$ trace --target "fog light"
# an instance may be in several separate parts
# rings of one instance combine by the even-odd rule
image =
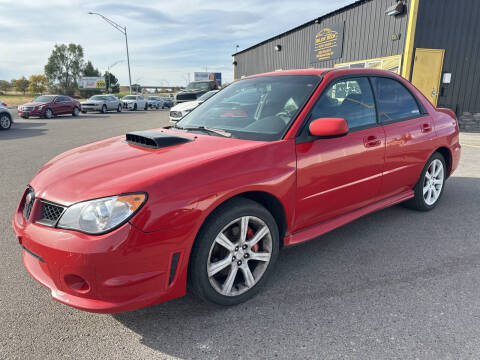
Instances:
[[[69,288],[77,292],[81,293],[85,293],[89,291],[90,289],[88,282],[80,276],[72,274],[69,274],[64,277],[65,282]]]

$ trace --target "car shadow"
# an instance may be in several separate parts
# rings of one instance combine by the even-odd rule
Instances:
[[[0,131],[0,141],[3,139],[12,139],[32,137],[39,136],[44,134],[49,130],[43,126],[47,124],[44,122],[14,122],[9,130],[4,131]]]
[[[373,311],[374,324],[390,321],[389,314],[375,313],[387,296],[395,297],[394,290],[399,287],[408,288],[412,282],[431,282],[436,278],[461,272],[480,262],[480,254],[472,251],[479,239],[472,233],[472,226],[476,221],[480,199],[480,178],[453,177],[447,181],[447,187],[438,206],[431,212],[418,212],[399,205],[373,213],[309,242],[281,250],[275,270],[268,283],[256,297],[245,303],[234,307],[222,307],[204,303],[191,295],[165,303],[130,312],[112,315],[115,319],[141,336],[141,343],[157,351],[182,358],[227,358],[231,357],[258,358],[285,357],[285,351],[299,358],[315,357],[307,344],[323,341],[323,334],[335,334],[335,340],[348,342],[351,337],[349,326],[337,326],[337,322],[341,324],[358,324],[356,312]],[[381,324],[375,329],[364,329],[381,338]],[[462,239],[462,250],[452,241],[452,237]],[[355,309],[356,305],[369,310]],[[371,294],[384,294],[378,297]]]

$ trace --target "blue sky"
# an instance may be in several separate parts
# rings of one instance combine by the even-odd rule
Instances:
[[[193,0],[160,1],[58,0],[29,1],[19,0],[0,0],[0,79],[8,80],[42,72],[54,44],[75,43],[83,45],[86,58],[103,72],[113,63],[122,61],[110,70],[119,78],[122,85],[128,84],[124,36],[97,16],[87,15],[89,11],[99,12],[120,24],[127,26],[133,82],[150,85],[185,85],[189,75],[193,79],[193,71],[210,71],[221,72],[225,83],[232,80],[231,54],[235,52],[235,45],[239,44],[241,50],[352,2],[353,0],[304,1],[244,0],[229,1],[205,0],[201,1]]]

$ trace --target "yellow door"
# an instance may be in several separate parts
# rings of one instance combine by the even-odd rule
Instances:
[[[412,78],[412,82],[431,102],[435,106],[437,105],[440,82],[442,72],[444,53],[444,49],[429,49],[417,48],[415,54]]]

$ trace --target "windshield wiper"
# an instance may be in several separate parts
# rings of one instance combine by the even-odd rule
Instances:
[[[230,137],[233,135],[225,130],[210,128],[203,126],[194,126],[182,127],[175,125],[175,127],[180,129],[187,130],[197,130],[209,133],[213,133],[224,137]]]

